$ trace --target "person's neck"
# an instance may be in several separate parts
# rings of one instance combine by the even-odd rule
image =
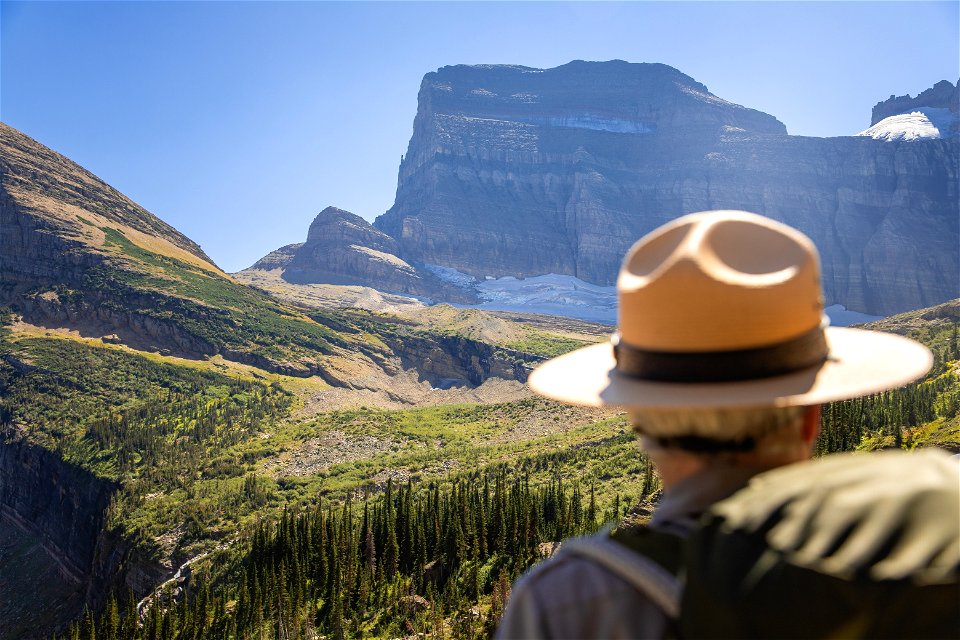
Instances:
[[[755,453],[743,453],[712,455],[708,456],[677,450],[667,451],[651,452],[651,457],[656,467],[665,491],[680,482],[702,472],[709,467],[735,467],[750,470],[756,473],[798,462],[808,460],[810,456],[803,451],[783,452],[777,455],[759,455]]]

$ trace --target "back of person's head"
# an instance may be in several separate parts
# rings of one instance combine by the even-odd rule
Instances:
[[[653,411],[633,411],[630,416],[635,432],[643,437],[650,446],[662,449],[682,449],[690,452],[709,454],[750,452],[783,440],[802,439],[804,415],[811,409],[804,407],[754,407],[750,408],[728,408],[684,409]]]
[[[767,451],[798,439],[810,443],[809,424],[821,403],[861,396],[907,384],[929,370],[932,354],[918,343],[899,336],[856,329],[829,327],[823,308],[818,254],[811,240],[796,229],[765,217],[740,211],[710,211],[683,216],[655,230],[637,242],[626,255],[617,282],[619,305],[617,330],[610,342],[580,349],[542,364],[530,377],[530,386],[538,393],[561,401],[591,406],[616,406],[626,409],[649,447],[703,454]]]

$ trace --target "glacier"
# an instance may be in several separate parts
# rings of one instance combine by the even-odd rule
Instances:
[[[908,113],[899,114],[887,117],[865,130],[854,135],[858,137],[870,137],[878,140],[889,141],[908,141],[928,139],[939,139],[957,135],[958,123],[958,114],[945,108],[921,107],[912,110]]]
[[[472,305],[456,304],[452,306],[461,308],[556,315],[605,324],[615,325],[617,320],[617,295],[615,286],[604,286],[592,284],[570,275],[548,274],[524,278],[510,277],[490,278],[480,281],[469,275],[451,268],[427,264],[426,268],[437,277],[461,287],[475,289],[482,303]],[[825,313],[829,317],[831,326],[846,326],[874,321],[881,317],[847,310],[843,305],[836,304],[826,308]]]

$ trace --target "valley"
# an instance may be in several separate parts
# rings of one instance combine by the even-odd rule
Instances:
[[[888,133],[829,139],[791,137],[775,117],[724,100],[670,66],[575,62],[549,71],[499,65],[446,67],[424,77],[413,138],[399,168],[398,201],[373,224],[334,206],[320,211],[302,242],[283,246],[237,274],[226,274],[191,240],[76,163],[7,125],[0,125],[0,638],[487,637],[495,627],[513,580],[567,538],[622,518],[647,519],[658,499],[661,485],[622,412],[567,406],[535,397],[524,384],[533,368],[548,358],[609,339],[615,309],[607,291],[625,247],[641,233],[685,210],[721,206],[756,208],[804,228],[823,246],[827,300],[882,319],[866,327],[908,335],[930,346],[936,360],[930,375],[905,389],[825,406],[816,453],[935,446],[960,453],[960,300],[957,293],[956,135],[890,141],[890,119],[916,100],[882,102],[873,117]],[[607,106],[569,99],[587,75],[595,80]],[[948,82],[917,101],[950,101],[957,90]],[[534,312],[547,308],[609,323]]]
[[[129,590],[141,599],[194,557],[192,570],[212,581],[213,591],[232,601],[230,572],[244,565],[252,530],[279,515],[377,499],[389,487],[451,487],[469,474],[506,467],[526,474],[533,487],[558,478],[576,478],[577,486],[594,494],[597,523],[629,508],[643,508],[642,497],[655,492],[655,484],[622,414],[564,406],[529,396],[518,383],[504,396],[466,398],[491,384],[505,386],[510,381],[491,379],[474,388],[450,388],[447,404],[432,397],[415,402],[399,393],[382,407],[360,388],[341,388],[338,400],[328,399],[333,389],[323,379],[291,377],[221,360],[186,360],[8,321],[0,373],[3,383],[3,526],[15,542],[2,551],[15,580],[25,566],[52,577],[30,598],[2,603],[7,619],[24,620],[22,631],[33,627],[39,603],[50,597],[63,602],[61,624],[80,614],[81,606],[104,607],[108,592],[121,601]],[[823,452],[856,447],[937,445],[960,452],[960,357],[955,350],[960,301],[883,322],[886,330],[901,330],[930,344],[940,356],[938,366],[922,384],[864,402],[849,401],[825,412]],[[417,618],[379,611],[366,619],[366,633],[397,633],[402,620]],[[454,625],[459,605],[449,605],[439,625]],[[64,520],[63,504],[71,504],[77,515]],[[840,419],[851,408],[866,420]],[[488,572],[505,558],[486,558]],[[463,317],[452,309],[443,314],[450,321]],[[89,540],[93,547],[75,548],[75,540]],[[488,584],[480,601],[490,607]],[[192,588],[196,577],[174,584]],[[393,377],[416,377],[413,369]]]

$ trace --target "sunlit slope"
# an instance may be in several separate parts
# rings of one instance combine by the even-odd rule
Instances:
[[[205,357],[219,354],[229,359],[300,376],[323,372],[323,358],[349,352],[378,350],[355,335],[356,331],[321,316],[308,317],[249,287],[238,284],[214,265],[195,243],[76,164],[6,125],[1,125],[0,138],[0,306],[8,305],[32,324],[47,327],[67,327],[89,336],[106,336],[136,348],[191,357]]]
[[[103,248],[104,234],[91,228],[106,226],[120,231],[145,248],[219,272],[197,244],[80,166],[6,124],[0,123],[0,160],[4,207],[15,206],[18,213],[42,219],[46,224],[40,227],[45,231],[78,241],[92,249]]]
[[[919,381],[903,388],[867,397],[833,403],[824,407],[821,438],[818,446],[823,452],[854,449],[867,450],[891,447],[910,449],[933,446],[960,453],[960,334],[960,298],[936,306],[895,315],[867,324],[864,328],[906,335],[927,345],[934,354],[934,364],[930,372]]]

